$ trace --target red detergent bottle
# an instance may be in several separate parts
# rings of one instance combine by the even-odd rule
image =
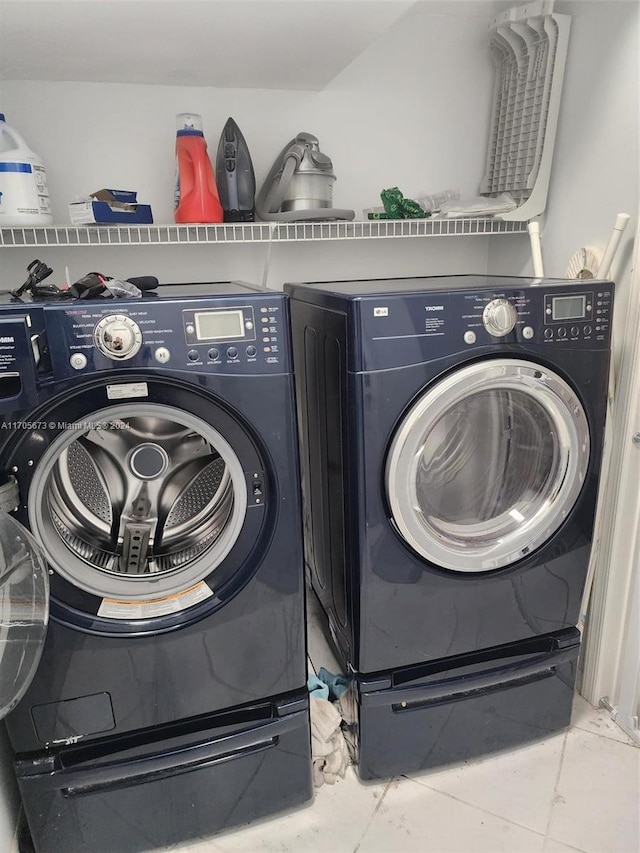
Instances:
[[[201,116],[193,113],[182,113],[177,115],[176,158],[176,176],[174,206],[174,218],[176,223],[223,223],[224,213],[220,201],[213,168],[207,152],[207,147],[202,128]]]

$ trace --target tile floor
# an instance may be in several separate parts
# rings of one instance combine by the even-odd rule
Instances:
[[[571,727],[565,732],[515,751],[407,778],[402,776],[380,784],[360,784],[352,768],[334,785],[317,788],[314,803],[300,810],[212,838],[171,849],[180,853],[388,853],[562,853],[581,850],[590,853],[638,853],[640,849],[640,751],[603,709],[593,709],[583,698],[576,696]],[[312,606],[309,616],[309,657],[316,670],[321,664],[334,673],[340,670],[322,631],[319,616]]]

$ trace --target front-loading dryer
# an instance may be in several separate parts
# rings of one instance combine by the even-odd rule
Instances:
[[[358,710],[358,771],[363,778],[391,776],[504,748],[568,724],[580,638],[576,626],[589,560],[606,412],[613,283],[475,276],[290,284],[301,443],[306,564],[343,664],[353,674]]]
[[[0,496],[20,529],[30,532],[42,550],[50,586],[50,620],[37,668],[19,660],[20,675],[31,682],[6,720],[25,809],[37,851],[137,851],[197,837],[301,803],[312,795],[306,670],[303,566],[295,412],[287,297],[236,283],[166,286],[139,299],[26,302],[6,297],[0,307],[0,461],[5,480]],[[8,592],[1,602],[19,641],[27,621],[15,596],[22,573],[3,573]],[[5,567],[28,546],[19,533],[2,544]]]

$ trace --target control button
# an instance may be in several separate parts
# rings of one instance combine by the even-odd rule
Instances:
[[[553,338],[553,330],[549,328],[546,328],[544,332],[544,338],[549,339]]]
[[[510,302],[503,298],[499,298],[491,301],[487,304],[483,312],[482,320],[486,330],[494,337],[501,337],[506,335],[513,330],[516,324],[518,315],[516,310]]]
[[[255,346],[251,345],[249,345],[246,349],[246,353],[248,357],[252,357],[251,358],[256,356],[257,350]]]
[[[195,326],[192,324],[187,324],[186,329],[187,333],[192,334],[195,332]]]
[[[80,370],[84,369],[87,365],[87,357],[82,353],[74,353],[70,358],[70,364],[72,368],[76,370]]]
[[[589,325],[585,325],[583,329],[584,334],[587,335],[591,335],[592,333],[592,327]]]
[[[566,337],[567,333],[566,328],[562,327],[561,327],[557,329],[558,337],[562,338]]]
[[[226,352],[227,356],[229,359],[233,359],[237,358],[238,354],[238,351],[236,347],[228,347]]]
[[[199,355],[198,351],[191,349],[187,354],[189,360],[193,362],[198,361],[199,357]]]
[[[571,335],[571,336],[575,337],[579,335],[579,329],[577,326],[573,326],[570,331]]]
[[[524,339],[529,340],[533,338],[534,336],[534,331],[533,327],[525,326],[522,331],[522,335]]]
[[[246,329],[250,330],[253,329],[254,325],[252,321],[247,321],[245,324]]]
[[[155,350],[154,355],[155,359],[160,363],[167,363],[170,359],[170,351],[164,347],[160,347]]]
[[[208,358],[213,361],[217,360],[219,357],[219,352],[217,348],[211,348],[208,352]]]
[[[549,307],[546,308],[546,313],[547,315],[551,315],[552,313],[552,309]]]
[[[465,343],[469,344],[474,344],[476,341],[476,334],[473,330],[469,330],[464,333],[464,339]]]

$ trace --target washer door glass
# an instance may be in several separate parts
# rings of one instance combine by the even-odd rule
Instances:
[[[0,719],[12,710],[27,689],[39,663],[45,639],[49,609],[49,594],[48,571],[41,549],[24,527],[4,512],[0,512]]]
[[[497,359],[469,365],[448,376],[422,395],[407,413],[395,433],[386,462],[386,489],[394,523],[405,540],[419,555],[444,568],[464,572],[478,572],[502,568],[521,559],[541,545],[561,526],[581,491],[589,461],[590,444],[587,418],[578,397],[565,381],[554,372],[528,361]]]
[[[42,544],[51,567],[76,586],[95,595],[127,600],[155,598],[184,590],[209,575],[231,550],[243,526],[247,505],[246,481],[241,463],[228,441],[211,425],[189,413],[160,404],[128,403],[97,411],[88,422],[72,424],[54,440],[40,460],[30,488],[28,510],[31,529]]]

